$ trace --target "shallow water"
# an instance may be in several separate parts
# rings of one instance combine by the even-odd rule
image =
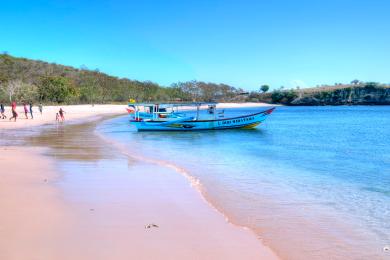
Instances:
[[[199,180],[207,199],[234,223],[252,228],[256,233],[282,257],[290,259],[390,259],[390,252],[382,250],[390,241],[390,106],[375,107],[356,106],[352,107],[278,107],[263,125],[253,130],[238,130],[191,132],[137,132],[129,125],[127,117],[117,118],[98,125],[97,132],[119,144],[127,150],[144,158],[150,158],[175,164]],[[225,109],[225,115],[231,116],[255,112],[258,109]]]

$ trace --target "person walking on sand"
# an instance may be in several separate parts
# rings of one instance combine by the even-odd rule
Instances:
[[[0,105],[0,109],[1,117],[2,119],[6,119],[7,118],[5,114],[4,115],[5,111],[4,105],[2,102]]]
[[[31,101],[29,104],[29,110],[31,117],[32,120],[33,118],[33,112],[32,108],[33,106]]]
[[[42,103],[40,103],[38,107],[39,109],[40,114],[42,115],[43,107]]]
[[[65,111],[61,108],[60,107],[59,114],[62,122],[63,121],[65,120],[64,115]]]
[[[23,103],[24,112],[26,117],[27,120],[28,118],[28,111],[27,104],[25,103]]]
[[[12,112],[12,117],[8,120],[10,120],[14,119],[15,123],[18,116],[17,112],[16,111],[16,106],[17,106],[15,101],[14,100],[11,104]]]

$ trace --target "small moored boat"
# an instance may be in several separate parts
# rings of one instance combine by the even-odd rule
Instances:
[[[216,104],[206,103],[208,106],[208,112],[211,116],[202,119],[199,115],[200,107],[206,104],[204,103],[187,103],[185,104],[129,104],[133,109],[131,114],[132,116],[130,123],[136,127],[138,131],[183,131],[206,130],[212,130],[235,129],[239,128],[248,129],[255,128],[265,120],[268,115],[272,113],[275,108],[272,108],[262,111],[256,113],[229,118],[224,118],[223,112],[219,113],[216,110]],[[196,116],[186,116],[186,114],[178,112],[178,108],[184,106],[196,106]]]

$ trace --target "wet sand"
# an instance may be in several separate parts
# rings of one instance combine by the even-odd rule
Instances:
[[[277,259],[274,253],[262,244],[252,231],[229,224],[221,214],[211,207],[191,185],[185,177],[170,169],[156,165],[139,161],[122,153],[92,133],[95,122],[90,124],[62,126],[45,130],[42,134],[28,137],[23,148],[19,147],[8,147],[2,148],[0,159],[2,166],[0,186],[0,207],[2,213],[0,217],[0,259],[81,259]]]
[[[57,242],[66,240],[63,237],[72,225],[72,220],[70,214],[59,195],[57,188],[52,184],[57,177],[53,163],[39,155],[42,151],[41,149],[31,148],[9,147],[2,147],[0,153],[1,172],[0,187],[0,259],[55,259],[62,250],[63,245]]]

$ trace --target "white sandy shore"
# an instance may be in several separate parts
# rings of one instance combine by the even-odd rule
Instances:
[[[0,119],[0,128],[7,129],[12,129],[45,125],[52,124],[56,124],[56,114],[61,107],[65,112],[65,122],[70,122],[78,120],[86,120],[97,116],[116,115],[126,114],[126,105],[97,105],[93,106],[89,105],[68,105],[64,106],[44,106],[42,116],[39,112],[38,107],[33,107],[33,114],[34,118],[32,120],[29,112],[27,116],[28,118],[27,120],[24,113],[23,107],[19,106],[17,107],[18,117],[16,122],[8,120],[11,116],[11,107],[5,107],[6,111],[7,119]]]

